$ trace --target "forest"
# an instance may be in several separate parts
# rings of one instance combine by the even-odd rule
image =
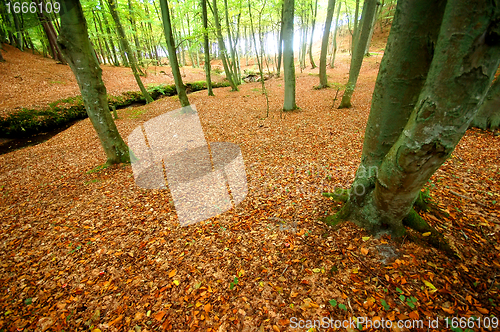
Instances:
[[[496,331],[500,329],[500,1],[477,0],[1,0],[0,15],[0,332],[15,331],[350,331]]]

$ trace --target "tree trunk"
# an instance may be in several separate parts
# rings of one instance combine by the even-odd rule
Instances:
[[[0,62],[5,62],[4,58],[3,57],[1,51],[0,52]]]
[[[84,103],[89,117],[98,135],[104,150],[107,156],[107,164],[112,164],[125,162],[129,162],[129,150],[119,133],[111,116],[107,99],[106,89],[102,80],[102,71],[97,62],[88,35],[87,26],[79,0],[61,0],[61,9],[60,13],[61,21],[61,32],[58,39],[58,43],[60,48],[68,62],[77,80]]]
[[[500,75],[492,85],[489,89],[487,94],[483,102],[479,108],[478,114],[474,118],[471,125],[478,128],[485,130],[495,130],[500,128]]]
[[[207,0],[201,0],[202,10],[203,32],[204,43],[203,43],[205,62],[205,69],[207,85],[208,95],[210,96],[214,96],[213,89],[212,91],[211,74],[210,54],[209,45],[208,29],[207,6]]]
[[[334,64],[337,50],[337,43],[336,39],[338,27],[338,22],[341,8],[341,4],[340,0],[338,6],[337,10],[337,14],[335,23],[335,27],[332,44],[333,44],[333,50],[331,59],[330,63],[330,67],[333,68],[334,68]]]
[[[370,26],[375,12],[377,0],[366,0],[363,7],[362,20],[360,30],[360,35],[354,48],[354,52],[351,59],[348,82],[346,86],[342,100],[339,108],[350,108],[352,95],[354,91],[365,53],[365,49],[370,32]]]
[[[230,65],[227,58],[227,53],[222,35],[222,32],[220,24],[217,6],[217,0],[213,0],[213,12],[215,23],[219,49],[220,49],[220,54],[224,69],[226,76],[233,91],[238,91],[238,88],[236,82],[233,77],[231,70]]]
[[[139,66],[143,66],[143,59],[141,51],[141,49],[138,37],[137,28],[136,30],[135,14],[133,6],[131,0],[128,0],[129,16],[129,20],[132,28],[134,41],[135,45],[135,53],[134,53],[137,57],[138,62]]]
[[[127,39],[117,11],[116,4],[115,0],[108,0],[109,9],[115,23],[120,38],[120,42],[126,54],[125,56],[127,57],[135,79],[147,103],[153,102],[153,100],[145,88],[140,78],[135,57],[131,49]]]
[[[261,38],[260,51],[261,55],[259,56],[255,34],[253,23],[251,7],[251,3],[248,2],[249,11],[250,25],[251,32],[254,43],[255,51],[259,70],[262,89],[262,93],[265,94],[266,100],[267,109],[266,116],[270,115],[269,114],[269,101],[264,79],[262,63],[262,54],[264,53],[263,42]],[[259,14],[259,30],[261,30],[261,20],[262,12],[265,7],[265,0],[263,6]],[[263,33],[258,34],[261,36]]]
[[[45,13],[37,11],[38,18],[42,24],[43,29],[47,38],[48,42],[52,52],[53,59],[62,63],[62,64],[66,64],[66,62],[62,55],[62,53],[57,43],[57,34],[51,20],[46,17]],[[34,2],[39,4],[43,3],[42,0],[37,0],[39,1]]]
[[[354,56],[355,48],[358,40],[359,34],[359,26],[358,22],[359,12],[360,0],[356,0],[356,4],[354,17],[353,22],[353,30],[351,42],[351,55]]]
[[[312,4],[311,2],[312,22],[312,28],[309,46],[309,54],[310,62],[312,69],[315,69],[317,67],[314,61],[313,55],[312,53],[312,49],[314,38],[313,40],[316,21],[318,4],[318,0],[316,0],[315,3],[314,9],[312,8]]]
[[[24,50],[23,45],[24,45],[23,36],[23,29],[21,24],[19,20],[18,14],[14,13],[16,12],[11,12],[11,14],[13,18],[15,27],[17,34],[16,42],[17,46],[18,49],[22,51]]]
[[[278,44],[278,49],[277,68],[277,77],[280,77],[280,72],[282,59],[283,41],[283,30],[284,26],[283,22],[284,4],[284,2],[281,9],[281,15],[280,28]]]
[[[365,54],[366,56],[370,56],[369,49],[373,34],[375,26],[376,20],[377,20],[378,12],[380,8],[380,4],[381,3],[377,2],[376,11],[375,9],[375,14],[373,17],[370,27],[370,31],[367,43],[365,49]]]
[[[190,104],[186,92],[185,86],[183,83],[180,71],[177,57],[176,52],[175,41],[173,35],[171,24],[169,7],[167,0],[161,0],[160,3],[164,32],[168,49],[168,54],[169,60],[177,91],[180,103],[182,107],[189,106]]]
[[[284,72],[285,90],[283,111],[291,111],[296,109],[297,107],[295,99],[295,70],[294,59],[293,44],[294,26],[293,22],[294,18],[294,0],[284,0],[283,25],[283,62]]]
[[[450,155],[478,111],[478,104],[484,99],[500,60],[500,42],[498,24],[499,10],[491,2],[484,0],[469,1],[451,0],[447,2],[442,21],[432,19],[438,17],[444,1],[424,0],[400,0],[378,77],[366,132],[361,165],[354,181],[348,201],[339,213],[336,218],[352,220],[374,234],[389,233],[397,237],[405,233],[403,219],[411,213],[413,205],[421,189],[431,176]],[[376,175],[366,177],[366,166],[372,166]],[[439,34],[434,52],[433,39],[438,28]]]
[[[232,61],[228,63],[230,68],[231,68],[232,74],[233,79],[236,85],[240,85],[241,83],[241,77],[238,77],[237,60],[238,62],[237,58],[238,56],[236,50],[236,40],[234,39],[233,38],[229,21],[228,3],[227,0],[224,0],[225,13],[225,17],[227,29],[228,38],[230,49],[231,57]]]
[[[333,14],[335,7],[335,0],[328,0],[327,14],[322,41],[321,53],[320,58],[319,79],[320,81],[319,88],[324,88],[328,87],[326,68],[327,57],[328,43]]]

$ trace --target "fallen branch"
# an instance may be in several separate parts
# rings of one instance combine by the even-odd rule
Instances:
[[[450,190],[449,192],[455,195],[460,197],[471,201],[483,207],[488,208],[489,208],[488,206],[471,198],[466,196]]]

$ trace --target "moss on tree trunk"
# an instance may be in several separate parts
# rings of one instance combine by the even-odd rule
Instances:
[[[478,0],[468,3],[457,0],[448,1],[440,25],[432,22],[422,13],[431,13],[439,16],[444,4],[428,0],[404,0],[399,2],[396,14],[374,93],[372,108],[367,126],[361,164],[351,189],[348,201],[339,213],[339,218],[351,220],[374,234],[389,233],[398,237],[406,233],[405,224],[419,231],[431,229],[411,209],[421,189],[432,175],[449,156],[463,135],[477,112],[478,103],[482,101],[498,67],[500,56],[499,8],[485,0]],[[413,34],[407,34],[419,19],[424,26]],[[438,42],[433,50],[433,34],[439,30]],[[426,38],[428,46],[423,48]]]
[[[104,150],[107,156],[107,164],[129,162],[129,150],[119,133],[113,120],[108,105],[106,89],[102,80],[102,71],[99,66],[87,32],[87,26],[79,0],[61,0],[61,31],[58,39],[58,43],[61,50],[76,77],[88,115],[98,135]]]

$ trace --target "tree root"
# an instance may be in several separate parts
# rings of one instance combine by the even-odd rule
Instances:
[[[444,236],[433,227],[426,222],[413,208],[408,215],[403,219],[403,225],[404,225],[422,234],[423,240],[429,244],[437,249],[441,250],[451,256],[457,256],[457,253],[453,250],[448,242]]]
[[[423,241],[435,248],[443,251],[450,256],[457,257],[458,255],[452,248],[444,236],[433,227],[426,222],[416,211],[416,210],[428,212],[432,210],[440,211],[425,199],[424,195],[419,195],[414,205],[414,207],[410,212],[403,220],[403,225],[412,229],[422,234]],[[332,193],[322,193],[323,196],[330,198],[337,202],[345,203],[337,213],[321,219],[325,224],[336,229],[342,222],[346,221],[351,213],[352,206],[349,202],[349,189],[341,189],[343,190]]]

